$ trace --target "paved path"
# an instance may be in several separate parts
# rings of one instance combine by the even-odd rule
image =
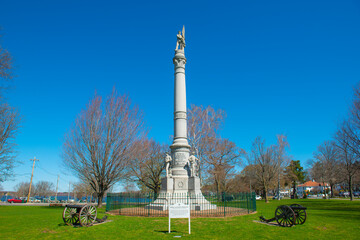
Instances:
[[[0,205],[3,206],[49,206],[49,203],[11,203],[1,202]]]

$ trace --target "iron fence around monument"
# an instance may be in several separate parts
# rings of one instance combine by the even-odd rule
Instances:
[[[106,211],[115,214],[130,216],[166,217],[168,216],[168,205],[178,203],[190,204],[191,212],[191,217],[221,217],[242,215],[251,213],[256,211],[256,204],[255,193],[223,193],[219,195],[213,194],[201,194],[197,195],[185,193],[183,194],[166,194],[160,195],[140,193],[107,193]]]

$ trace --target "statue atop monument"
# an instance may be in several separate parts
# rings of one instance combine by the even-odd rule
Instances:
[[[178,32],[177,37],[177,42],[175,50],[181,49],[179,50],[184,50],[185,46],[185,27],[183,26],[182,32],[180,31]]]

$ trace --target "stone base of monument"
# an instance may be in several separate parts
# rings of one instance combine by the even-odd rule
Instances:
[[[146,206],[146,209],[152,209],[157,210],[164,211],[168,210],[169,205],[177,203],[190,204],[191,210],[200,211],[205,210],[216,209],[216,205],[210,203],[203,195],[200,189],[200,177],[184,177],[178,178],[166,177],[162,179],[162,183],[160,192],[156,200],[152,203]]]

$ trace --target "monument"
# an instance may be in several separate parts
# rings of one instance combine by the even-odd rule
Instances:
[[[162,180],[160,192],[155,202],[147,206],[153,209],[163,210],[167,210],[168,204],[181,202],[186,203],[190,203],[192,210],[200,210],[215,209],[217,205],[213,205],[205,199],[200,188],[199,167],[200,161],[194,155],[190,155],[190,146],[187,139],[187,120],[186,97],[185,70],[186,59],[184,51],[185,47],[185,27],[183,27],[182,32],[180,30],[177,35],[177,42],[173,62],[175,70],[174,89],[174,137],[172,145],[170,147],[172,155],[166,154],[165,161],[166,176]]]

